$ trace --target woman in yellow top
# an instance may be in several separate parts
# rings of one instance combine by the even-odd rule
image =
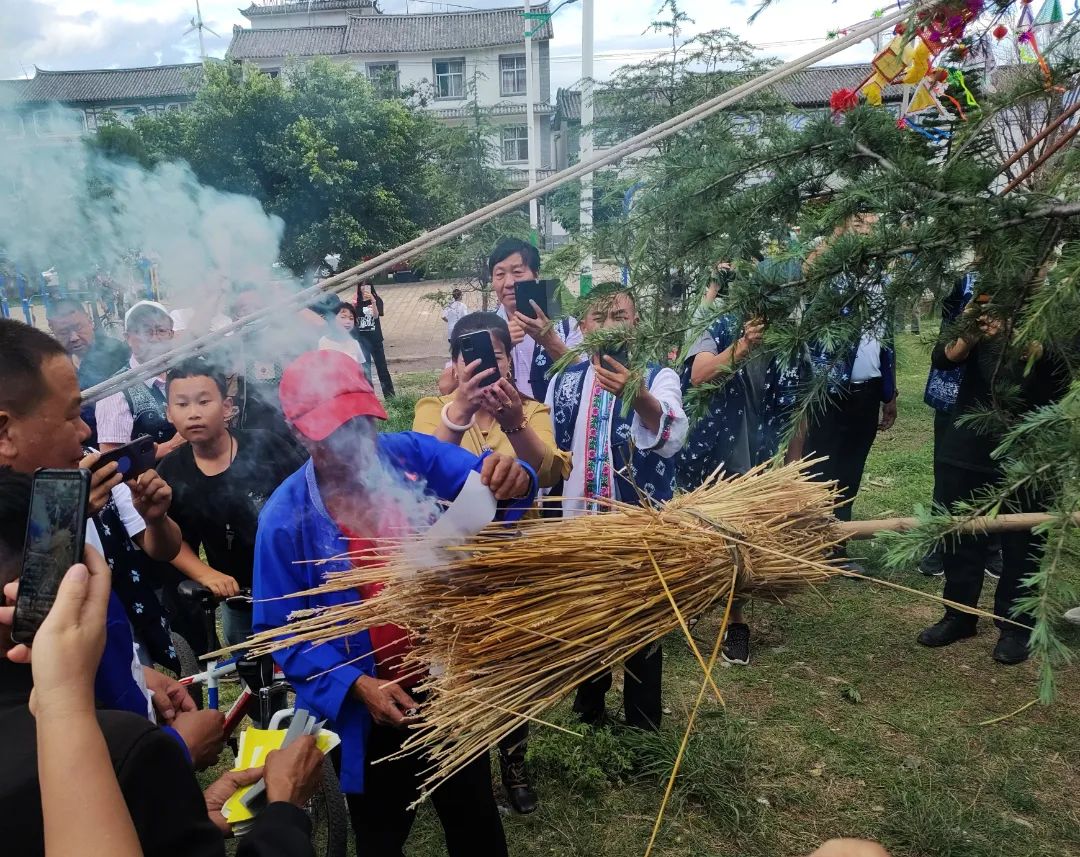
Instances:
[[[413,430],[456,444],[478,455],[488,450],[512,455],[528,463],[536,471],[541,488],[551,488],[570,475],[571,456],[557,447],[549,407],[530,399],[522,399],[510,378],[511,337],[506,322],[495,313],[473,313],[464,317],[455,325],[450,343],[457,389],[449,395],[421,399],[416,405]],[[539,800],[532,788],[525,763],[528,724],[524,723],[499,743],[501,778],[511,805],[520,815],[535,812]],[[498,381],[485,384],[493,373],[491,369],[478,374],[479,360],[466,366],[462,357],[462,337],[485,330],[490,336],[498,367]]]
[[[463,317],[455,326],[451,344],[453,368],[458,384],[454,392],[448,395],[421,399],[416,405],[413,430],[458,445],[478,455],[488,450],[515,456],[529,464],[536,471],[541,488],[550,488],[560,483],[570,472],[570,454],[557,448],[549,408],[542,403],[522,398],[510,379],[510,353],[512,346],[509,330],[505,321],[495,314],[477,312]],[[493,369],[477,374],[479,360],[466,367],[461,354],[462,337],[485,330],[490,336],[499,369],[499,377],[493,384],[490,379]]]

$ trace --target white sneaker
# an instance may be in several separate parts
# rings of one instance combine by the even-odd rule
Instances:
[[[1064,614],[1064,618],[1065,620],[1074,624],[1080,625],[1080,606],[1067,610]]]

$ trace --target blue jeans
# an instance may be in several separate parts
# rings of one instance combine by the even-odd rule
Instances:
[[[223,604],[221,608],[221,620],[224,643],[229,646],[240,644],[252,635],[252,621],[253,611],[249,609],[243,609],[233,608]]]

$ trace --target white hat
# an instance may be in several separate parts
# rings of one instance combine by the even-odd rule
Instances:
[[[172,317],[166,307],[159,302],[146,300],[140,300],[131,306],[126,312],[124,317],[125,331],[128,331],[131,317],[135,311],[142,307],[151,307],[172,320]]]

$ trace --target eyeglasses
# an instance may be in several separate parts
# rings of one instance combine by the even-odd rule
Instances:
[[[152,327],[131,331],[131,333],[146,339],[157,340],[172,339],[175,331],[171,328],[159,327]]]

